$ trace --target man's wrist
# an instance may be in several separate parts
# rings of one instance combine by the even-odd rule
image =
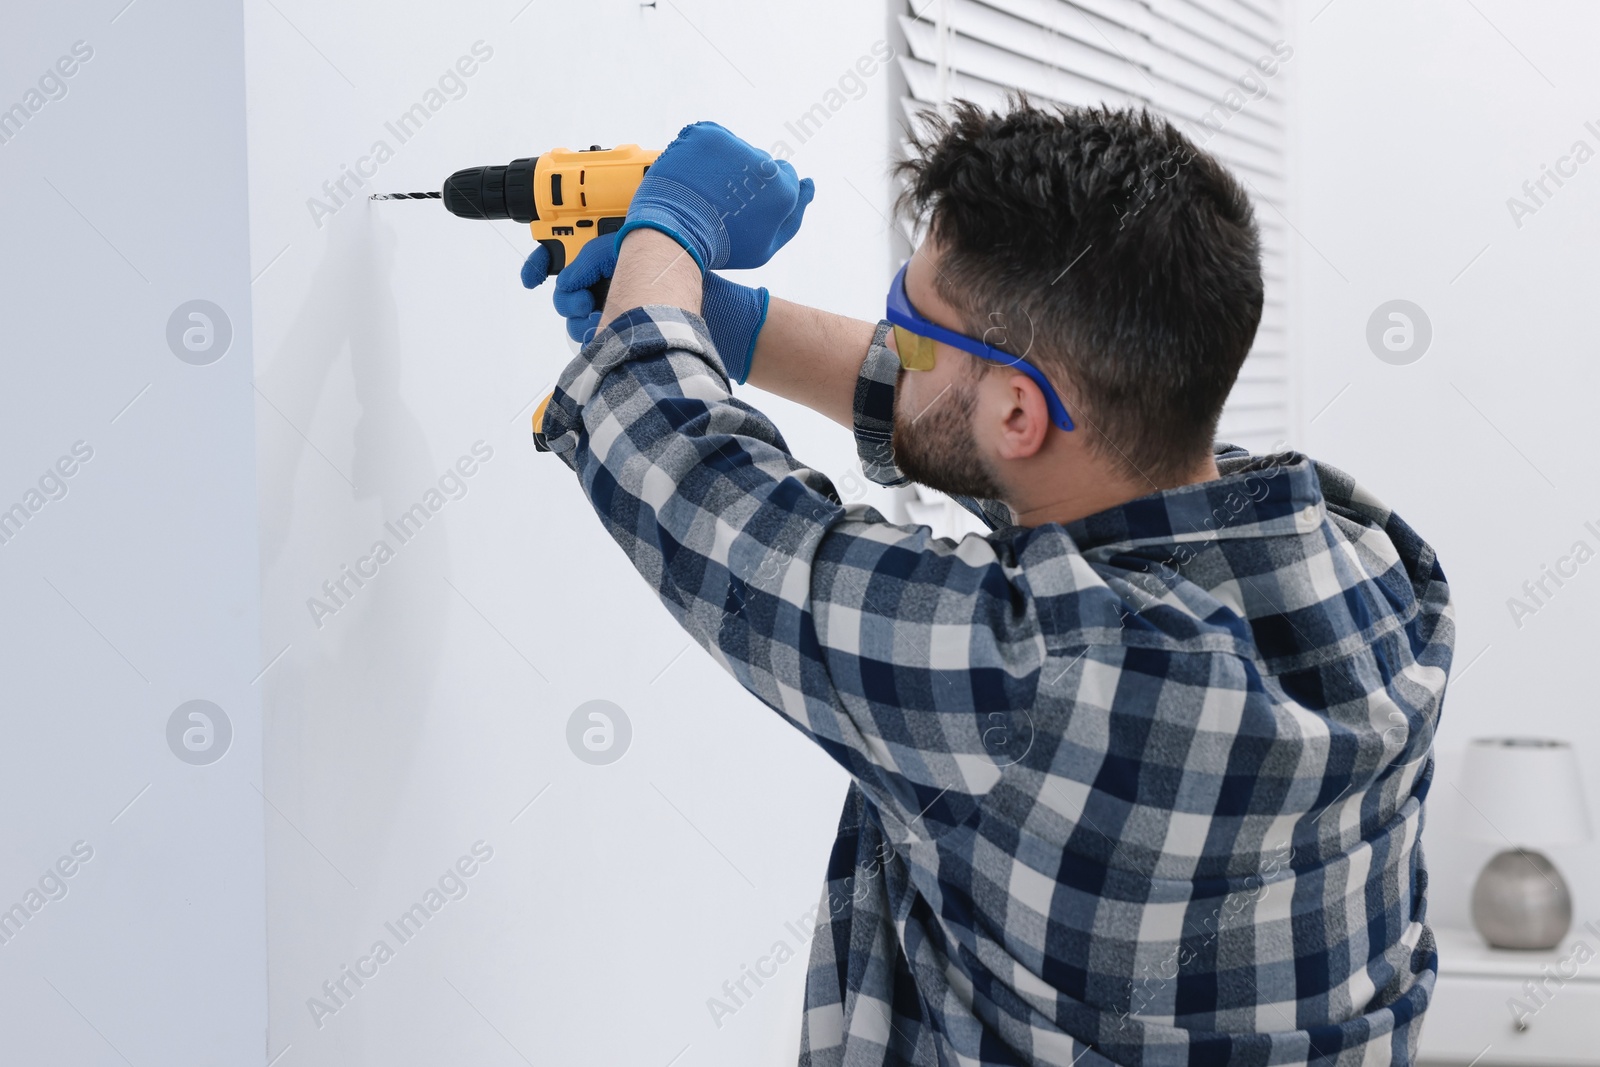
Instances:
[[[679,307],[697,314],[701,313],[703,276],[695,260],[679,242],[661,231],[647,227],[639,227],[625,234],[618,249],[618,258],[600,324],[602,328],[618,315],[635,307],[657,304]]]
[[[636,255],[665,255],[673,259],[684,258],[699,271],[698,263],[684,244],[663,229],[648,225],[636,227],[625,234],[618,248],[619,263],[631,248]]]
[[[693,258],[703,275],[708,269],[702,257],[696,250],[691,240],[682,232],[665,221],[653,218],[631,219],[621,228],[616,239],[619,256],[622,245],[634,234],[643,231],[652,232],[669,238]]]

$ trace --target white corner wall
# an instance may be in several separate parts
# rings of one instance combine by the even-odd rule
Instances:
[[[1600,152],[1600,74],[1590,53],[1600,30],[1600,11],[1579,3],[1520,5],[1500,0],[1395,4],[1368,0],[1309,0],[1298,5],[1296,194],[1300,289],[1297,328],[1303,368],[1304,450],[1351,473],[1435,546],[1455,597],[1459,641],[1438,744],[1441,756],[1424,843],[1432,874],[1433,921],[1464,926],[1471,882],[1495,846],[1466,837],[1483,825],[1453,784],[1465,746],[1473,736],[1528,734],[1567,738],[1576,744],[1594,805],[1600,798],[1600,725],[1591,678],[1600,613],[1600,563],[1588,562],[1558,586],[1548,580],[1536,614],[1512,613],[1512,597],[1534,606],[1523,590],[1581,541],[1600,551],[1600,482],[1594,471],[1594,399],[1600,368],[1594,357],[1593,307],[1600,274],[1592,251],[1600,239],[1600,162],[1567,160],[1564,185],[1547,180],[1538,205],[1521,188],[1583,143]],[[1431,320],[1432,342],[1419,359],[1401,366],[1382,362],[1366,343],[1367,320],[1381,303],[1412,300]],[[1600,868],[1593,843],[1550,851],[1573,885],[1578,922],[1600,916]],[[1511,210],[1513,196],[1536,211]]]
[[[223,3],[117,1],[84,5],[10,5],[0,40],[0,413],[0,600],[6,613],[0,650],[5,738],[0,754],[0,1064],[263,1063],[266,1017],[257,516],[241,10]]]
[[[692,646],[604,531],[568,468],[531,448],[530,409],[573,355],[546,291],[523,291],[517,272],[532,243],[525,227],[458,220],[433,202],[367,202],[371,191],[436,189],[452,170],[567,147],[633,142],[663,148],[686,122],[712,118],[766,149],[779,145],[819,190],[798,238],[752,279],[789,298],[876,320],[888,279],[889,71],[839,85],[888,33],[881,5],[749,6],[726,0],[600,5],[573,0],[453,7],[248,0],[246,24],[263,605],[265,679],[270,1053],[289,1065],[559,1062],[792,1064],[797,1047],[807,944],[790,931],[818,899],[847,777]],[[861,497],[850,435],[809,412],[747,389],[741,395],[777,418],[795,452]],[[625,756],[606,766],[582,762],[567,742],[573,712],[596,699],[621,707],[632,729]],[[707,1003],[782,940],[795,956],[731,1015],[714,1016]],[[404,540],[385,524],[432,499],[438,512]],[[402,141],[390,124],[418,103],[427,119]],[[788,126],[819,103],[826,109],[803,143]],[[419,902],[428,916],[415,931],[390,925]],[[370,576],[328,597],[347,564]]]

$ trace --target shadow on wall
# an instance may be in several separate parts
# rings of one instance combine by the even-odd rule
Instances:
[[[268,809],[269,971],[273,944],[324,945],[328,974],[364,950],[385,919],[381,887],[393,882],[392,866],[404,861],[406,828],[399,823],[439,668],[450,593],[444,580],[449,541],[442,523],[402,540],[385,525],[409,509],[436,467],[421,424],[402,399],[398,309],[391,286],[396,244],[393,230],[362,209],[329,220],[327,251],[313,274],[308,295],[257,385],[275,411],[260,404],[260,457],[263,600],[271,616],[304,620],[287,637],[293,648],[264,681],[264,788],[272,806]],[[322,994],[313,980],[274,999],[283,1014],[272,1021],[275,1047],[303,1031],[305,998]],[[366,1047],[359,1014],[323,1023],[347,1058]],[[394,556],[360,586],[346,575],[347,565],[373,552],[378,541],[387,542]],[[335,461],[344,432],[352,442],[350,470],[334,474]],[[305,603],[311,595],[338,606],[337,614],[317,619]],[[339,361],[347,351],[356,405],[350,407]],[[344,587],[335,600],[322,587],[329,580]]]

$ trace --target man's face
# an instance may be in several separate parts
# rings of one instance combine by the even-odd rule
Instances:
[[[975,427],[981,360],[961,350],[938,343],[934,368],[926,371],[898,371],[892,449],[897,466],[913,481],[949,494],[1001,500],[1003,493],[980,453]],[[963,333],[967,330],[958,313],[939,296],[934,287],[938,266],[938,250],[931,238],[918,249],[906,271],[905,285],[908,300],[922,316],[952,331]]]

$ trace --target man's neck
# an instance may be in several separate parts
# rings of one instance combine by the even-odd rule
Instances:
[[[1005,500],[1015,516],[1017,525],[1030,527],[1054,523],[1066,524],[1163,490],[1217,479],[1221,476],[1213,457],[1209,455],[1189,476],[1164,484],[1136,475],[1131,477],[1104,467],[1067,479],[1050,479],[1024,492],[1008,493]]]

